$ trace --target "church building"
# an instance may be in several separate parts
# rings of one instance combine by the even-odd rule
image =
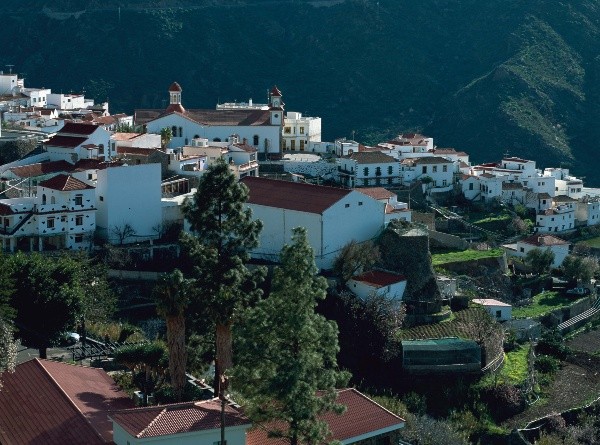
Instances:
[[[276,86],[272,88],[269,94],[269,103],[267,109],[242,108],[238,109],[185,109],[182,104],[182,87],[175,81],[169,88],[170,103],[166,109],[141,109],[135,111],[135,125],[143,125],[148,133],[160,134],[162,128],[170,128],[172,132],[172,139],[167,147],[175,148],[190,144],[193,138],[204,138],[214,142],[227,141],[230,136],[237,135],[240,140],[257,149],[258,153],[269,154],[281,154],[281,148],[282,129],[284,121],[284,104],[282,100],[282,94]]]

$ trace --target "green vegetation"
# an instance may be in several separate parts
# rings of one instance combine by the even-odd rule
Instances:
[[[544,315],[551,311],[573,303],[573,300],[559,294],[560,293],[549,291],[545,291],[533,297],[532,303],[528,306],[513,308],[512,313],[513,318],[530,318]]]
[[[497,248],[496,249],[484,250],[485,251],[468,250],[439,254],[432,254],[432,265],[437,266],[452,263],[471,261],[492,258],[496,258],[502,256],[504,253],[503,249]]]
[[[515,385],[523,383],[527,377],[528,373],[528,365],[527,358],[529,353],[530,347],[529,345],[525,345],[518,348],[505,354],[505,361],[502,370],[500,371],[499,380],[503,382]]]
[[[593,238],[581,241],[581,243],[590,247],[595,248],[600,248],[600,237],[597,237]]]

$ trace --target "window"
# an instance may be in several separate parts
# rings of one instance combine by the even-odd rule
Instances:
[[[392,175],[393,173],[393,166],[388,166],[388,175]]]
[[[75,235],[74,240],[75,243],[82,243],[83,241],[83,235],[81,234],[77,234],[79,235]]]
[[[172,129],[172,137],[177,137],[177,128],[176,126],[172,126],[171,131]]]
[[[75,222],[76,226],[82,226],[83,224],[83,215],[76,215],[75,220]]]
[[[496,318],[501,318],[502,315],[501,310],[496,310]]]
[[[292,151],[295,151],[296,146],[296,142],[295,140],[291,140],[290,143],[291,146],[290,147]]]
[[[47,218],[47,228],[49,229],[53,229],[55,226],[55,219],[54,217],[51,217]]]
[[[104,201],[104,197],[103,196],[99,196],[99,201]]]
[[[99,153],[104,153],[104,144],[99,144]]]
[[[7,227],[10,225],[10,221],[9,218],[4,218],[4,226]]]
[[[349,208],[350,206],[349,202],[348,204],[347,202],[345,205],[345,208]]]
[[[284,126],[284,134],[291,134],[291,128],[290,126],[286,126],[285,128]]]
[[[423,166],[422,169],[422,173],[425,174],[427,173],[427,166]]]
[[[524,253],[525,250],[524,247],[520,247],[520,252],[523,253]]]
[[[179,137],[182,137],[183,136],[182,127],[179,127]]]
[[[51,196],[50,201],[51,204],[56,204],[56,200],[55,196]]]
[[[377,176],[381,176],[382,172],[381,174],[381,167],[377,166],[379,167],[376,167],[375,175]]]
[[[253,144],[254,146],[258,146],[259,144],[259,137],[258,135],[254,135],[253,138]]]
[[[447,186],[447,181],[448,180],[444,179],[442,185],[443,186]]]
[[[47,202],[47,198],[45,194],[43,194],[42,197],[42,205],[45,205]]]
[[[88,173],[87,178],[88,180],[92,180],[93,179],[93,175],[92,173]]]
[[[282,150],[286,150],[287,148],[287,143],[286,139],[282,139]]]
[[[437,172],[437,166],[432,166],[432,172],[435,173]]]
[[[469,190],[473,190],[474,189],[474,185],[473,183],[469,183]]]
[[[299,129],[300,134],[304,134],[305,133],[305,129],[302,125]]]
[[[370,175],[369,174],[369,169],[368,167],[364,167],[363,171],[363,175],[366,176]]]
[[[362,206],[363,204],[363,202],[361,201],[357,203],[359,204],[357,205]]]
[[[304,151],[305,147],[305,142],[304,140],[300,140],[300,151]]]
[[[443,172],[447,172],[447,165],[443,165],[442,170]]]
[[[74,200],[75,205],[83,206],[83,195],[81,194],[76,194]]]

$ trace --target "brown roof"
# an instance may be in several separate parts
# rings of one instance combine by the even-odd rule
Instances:
[[[514,157],[507,157],[502,159],[504,160],[502,161],[508,161],[520,163],[526,163],[531,161],[522,158]]]
[[[399,162],[393,157],[378,151],[359,151],[343,157],[354,160],[355,160],[360,164],[395,163]]]
[[[237,144],[232,144],[236,147],[246,152],[251,153],[257,152],[257,149],[254,147],[246,143],[239,143]]]
[[[406,277],[402,275],[390,272],[380,271],[376,270],[372,270],[356,276],[351,278],[356,281],[360,281],[371,285],[375,287],[384,287],[396,283],[403,281],[406,281]]]
[[[273,86],[273,87],[270,92],[271,96],[275,96],[280,97],[282,96],[281,91],[276,87],[278,86]]]
[[[117,146],[117,153],[120,154],[130,154],[137,155],[148,156],[157,150],[153,148],[131,147],[123,146]]]
[[[234,110],[191,109],[186,111],[174,111],[186,118],[202,125],[242,126],[253,126],[270,125],[270,114],[268,110],[248,110],[244,109]],[[144,124],[171,113],[164,110],[147,109],[145,110],[135,110],[135,120],[136,124]]]
[[[365,188],[361,188],[355,189],[358,191],[377,200],[389,199],[397,196],[396,194],[382,187],[367,187]]]
[[[512,190],[523,189],[523,185],[521,183],[507,182],[503,182],[502,185],[502,189],[505,190]]]
[[[553,198],[553,200],[556,202],[577,202],[577,199],[575,199],[566,195],[558,195]]]
[[[442,157],[434,156],[428,156],[426,157],[422,157],[414,158],[414,162],[416,165],[431,164],[450,164],[453,162],[449,160]]]
[[[107,417],[107,410],[112,409],[123,409],[134,406],[132,402],[124,392],[120,391],[115,383],[103,370],[43,360],[34,359],[17,366],[14,373],[3,374],[4,385],[0,394],[0,442],[8,444],[37,444],[42,445],[74,444],[89,445],[112,443],[112,426]]]
[[[181,87],[177,82],[173,82],[170,86],[168,90],[170,92],[182,92],[182,88]]]
[[[111,135],[111,140],[118,141],[128,141],[136,138],[142,135],[144,133],[130,133],[120,132],[116,132]]]
[[[64,126],[58,133],[67,134],[89,135],[93,133],[99,126],[88,123],[67,122]]]
[[[84,137],[62,136],[58,134],[49,139],[49,140],[43,143],[44,145],[48,146],[65,147],[70,148],[74,148],[84,143],[88,138]]]
[[[60,174],[47,180],[40,182],[39,186],[56,190],[63,191],[73,191],[78,190],[93,189],[94,187],[83,182],[69,175]]]
[[[540,193],[538,193],[538,199],[548,199],[553,198],[548,193],[544,192]]]
[[[220,428],[221,403],[217,399],[205,401],[185,403],[127,410],[110,413],[110,417],[130,434],[137,438],[147,438],[209,430]],[[233,407],[225,406],[225,425],[230,426],[251,425],[250,420]]]
[[[566,245],[570,244],[569,242],[554,236],[550,235],[538,235],[536,234],[531,236],[524,239],[520,240],[520,242],[540,247],[546,247],[556,245]]]
[[[333,440],[344,441],[344,443],[354,443],[349,440],[365,435],[381,433],[404,428],[405,421],[364,395],[355,389],[343,389],[338,391],[337,402],[347,407],[346,411],[340,415],[330,412],[323,414],[320,418],[328,424],[331,434],[327,441]],[[285,439],[269,438],[266,428],[259,426],[247,432],[246,445],[288,445],[289,441]]]
[[[39,163],[26,165],[17,167],[13,167],[8,170],[20,178],[27,178],[45,175],[47,174],[70,171],[73,167],[73,165],[63,160],[57,161]]]
[[[170,103],[166,109],[164,114],[176,113],[183,114],[185,113],[185,108],[179,103]]]
[[[436,154],[456,155],[459,156],[468,156],[467,152],[461,151],[457,151],[453,148],[437,148],[432,151]]]
[[[246,176],[240,181],[249,187],[249,196],[248,203],[253,204],[286,209],[310,213],[321,214],[330,207],[343,198],[352,192],[352,190],[278,180]]]

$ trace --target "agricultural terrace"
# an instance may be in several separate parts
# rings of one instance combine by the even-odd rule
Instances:
[[[581,241],[580,242],[580,243],[590,247],[593,248],[600,248],[600,237],[596,237],[594,238],[589,239]]]
[[[484,259],[501,257],[504,253],[503,249],[497,248],[496,249],[484,250],[480,251],[476,250],[468,250],[453,252],[436,254],[432,254],[432,262],[433,266],[439,266],[447,264],[480,260]]]
[[[519,307],[514,307],[512,310],[512,314],[513,318],[535,318],[546,314],[556,309],[572,304],[574,300],[565,296],[562,296],[560,293],[552,291],[546,291],[534,296],[530,305]]]

